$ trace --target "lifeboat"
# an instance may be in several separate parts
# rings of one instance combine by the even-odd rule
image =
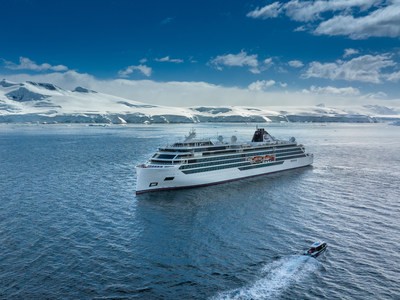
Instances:
[[[262,162],[264,158],[261,156],[256,156],[252,158],[252,160],[254,163],[258,163]]]

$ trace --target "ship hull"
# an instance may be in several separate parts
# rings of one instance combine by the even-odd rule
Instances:
[[[199,187],[225,183],[238,180],[255,177],[278,172],[304,167],[313,164],[313,155],[306,155],[308,156],[294,159],[288,159],[278,164],[269,164],[269,163],[254,165],[255,168],[248,169],[238,168],[231,168],[204,172],[191,174],[186,174],[179,169],[179,166],[175,166],[160,168],[145,168],[140,166],[136,167],[137,177],[137,187],[136,194],[140,194],[150,192]]]

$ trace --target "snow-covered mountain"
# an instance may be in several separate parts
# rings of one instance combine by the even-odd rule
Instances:
[[[206,107],[202,106],[186,108],[178,107],[156,106],[98,92],[81,87],[77,87],[72,91],[68,91],[49,83],[40,83],[32,82],[18,83],[2,80],[0,84],[0,123],[26,122],[53,123],[112,123],[116,124],[127,123],[184,123],[207,122],[337,122],[369,122],[392,121],[400,120],[400,109],[374,105],[367,105],[360,107],[326,107],[322,104],[315,106],[294,107],[290,106],[248,107],[243,106],[221,107]]]

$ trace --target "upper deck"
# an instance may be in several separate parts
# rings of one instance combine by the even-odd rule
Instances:
[[[270,135],[263,129],[257,129],[251,142],[243,143],[236,143],[237,139],[233,136],[230,143],[224,142],[222,137],[218,137],[218,141],[214,143],[210,140],[200,140],[194,139],[193,132],[191,134],[191,138],[186,137],[185,142],[178,142],[173,144],[158,148],[158,150],[153,156],[145,165],[147,167],[178,167],[188,173],[187,169],[199,168],[224,164],[233,164],[231,163],[248,164],[253,159],[262,157],[273,158],[272,160],[278,162],[286,159],[306,156],[304,147],[293,138],[289,140],[280,140],[276,139]]]
[[[210,140],[195,140],[196,134],[194,130],[190,131],[189,135],[185,137],[185,142],[179,142],[163,147],[158,148],[159,153],[160,152],[179,153],[184,152],[189,153],[200,152],[221,151],[229,149],[234,149],[239,150],[245,148],[261,146],[265,145],[269,146],[294,143],[294,140],[288,141],[277,140],[273,137],[266,131],[262,128],[257,128],[250,143],[238,144],[236,136],[231,136],[231,143],[223,142],[223,137],[221,136],[218,137],[218,142],[214,143]]]
[[[245,157],[255,155],[261,151],[273,153],[284,152],[286,148],[302,148],[302,145],[297,145],[294,138],[289,141],[276,139],[270,135],[263,129],[257,129],[250,143],[236,143],[236,137],[232,137],[230,143],[224,142],[222,137],[218,137],[218,142],[214,143],[210,140],[200,140],[194,139],[195,135],[193,130],[183,142],[178,142],[173,144],[158,148],[158,152],[153,155],[149,162],[151,164],[170,165],[186,163],[190,164],[196,162],[208,160],[212,157],[216,159],[225,159],[235,157],[238,155]]]

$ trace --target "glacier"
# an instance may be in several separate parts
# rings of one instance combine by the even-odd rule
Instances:
[[[270,122],[338,122],[359,123],[400,122],[400,109],[396,107],[390,107],[379,105],[349,106],[334,107],[321,104],[313,106],[275,106],[261,107],[239,106],[222,106],[175,107],[154,105],[98,92],[79,86],[72,91],[64,89],[53,84],[28,81],[23,83],[16,83],[3,79],[0,83],[0,123],[41,123],[45,124],[66,123],[104,123],[115,124],[138,123],[187,123],[210,122],[255,122],[259,123]]]

